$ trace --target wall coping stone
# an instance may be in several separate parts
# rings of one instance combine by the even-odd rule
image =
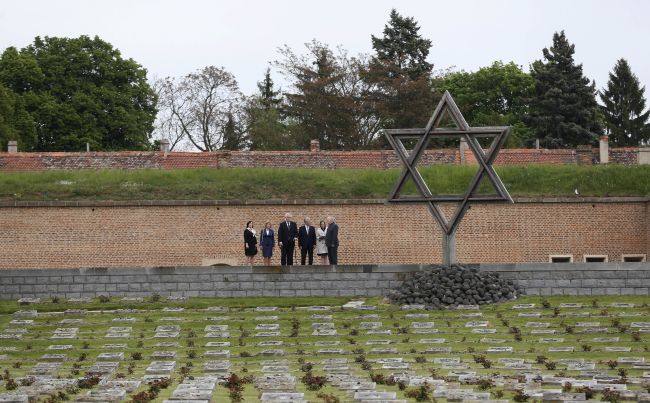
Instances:
[[[63,201],[59,200],[45,201],[0,201],[0,208],[31,207],[135,207],[158,206],[244,206],[267,205],[341,205],[386,204],[386,199],[270,199],[266,200],[123,200],[113,201],[109,200],[101,201],[90,200],[74,201]],[[640,196],[636,197],[513,197],[514,203],[642,203],[650,201],[650,197]]]
[[[137,274],[142,275],[183,274],[301,274],[334,273],[402,273],[426,270],[439,265],[413,264],[404,265],[392,264],[381,265],[369,264],[368,265],[308,266],[190,266],[152,267],[94,267],[78,268],[0,269],[0,277],[17,275],[22,276],[104,275],[104,276]],[[501,272],[528,271],[532,272],[549,271],[555,272],[582,271],[650,271],[650,262],[619,262],[597,263],[509,263],[487,264],[462,264],[470,267],[477,268],[482,271]]]

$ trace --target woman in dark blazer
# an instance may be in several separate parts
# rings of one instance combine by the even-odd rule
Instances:
[[[258,251],[257,248],[257,241],[256,232],[253,226],[252,220],[246,223],[246,228],[244,231],[244,242],[246,261],[246,265],[254,265],[254,258]]]
[[[261,232],[260,237],[260,245],[262,249],[263,259],[265,266],[271,266],[271,258],[273,253],[273,249],[275,245],[274,232],[272,226],[270,222],[266,222],[265,227]]]

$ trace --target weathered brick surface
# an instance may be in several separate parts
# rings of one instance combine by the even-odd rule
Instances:
[[[0,271],[0,299],[16,299],[22,297],[45,297],[58,296],[67,298],[85,296],[109,295],[114,296],[145,296],[153,294],[193,297],[200,296],[234,297],[257,296],[385,296],[390,289],[398,286],[415,271],[430,269],[429,265],[408,265],[374,266],[359,266],[270,268],[260,267],[197,267],[137,268],[4,270]],[[479,265],[479,270],[497,272],[501,277],[513,280],[530,295],[647,295],[650,284],[650,264],[605,263],[601,264],[555,264]],[[296,276],[308,278],[320,277],[326,281],[294,281]],[[556,279],[566,273],[581,279],[580,281]],[[545,279],[529,280],[531,274],[543,273]],[[373,276],[380,274],[391,281],[375,281]],[[204,280],[218,275],[223,280],[210,282]],[[616,273],[618,280],[611,280],[611,273]],[[252,276],[260,281],[247,281]],[[63,283],[54,279],[69,279]],[[633,276],[634,282],[626,282]]]
[[[370,168],[385,169],[402,166],[393,150],[343,151],[332,151],[322,150],[317,152],[303,151],[236,151],[196,152],[173,152],[166,154],[159,152],[126,151],[122,152],[92,152],[10,153],[0,152],[0,171],[76,170],[81,169],[163,169],[238,167],[317,168],[331,169],[342,168]],[[575,149],[503,149],[494,163],[504,165],[543,164],[576,164],[578,157]],[[456,149],[427,150],[421,159],[420,165],[447,164],[457,164],[461,163],[460,152]],[[610,162],[628,165],[637,165],[638,148],[609,148]],[[466,163],[477,163],[470,149],[465,151]],[[592,149],[593,160],[598,161],[598,149]]]
[[[144,203],[132,202],[73,203],[66,207],[67,203],[44,202],[41,207],[0,207],[0,268],[50,268],[202,265],[206,258],[230,264],[244,264],[242,231],[247,220],[253,220],[259,230],[267,220],[276,228],[286,210],[300,223],[306,214],[316,223],[328,215],[336,215],[340,228],[339,260],[343,264],[384,264],[435,263],[441,261],[441,239],[440,232],[426,207],[409,205],[385,205],[380,201],[289,201],[279,204],[239,204],[217,201]],[[462,262],[547,262],[551,254],[571,254],[576,262],[583,261],[583,255],[608,255],[610,262],[621,261],[621,254],[647,254],[650,249],[650,214],[647,199],[625,199],[519,199],[514,205],[502,204],[472,205],[460,226],[457,235],[458,258]],[[272,263],[278,264],[279,252],[276,247]],[[453,206],[443,206],[447,216],[451,215]]]

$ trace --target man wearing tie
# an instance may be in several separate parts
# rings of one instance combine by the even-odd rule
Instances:
[[[338,265],[337,253],[339,245],[338,232],[338,226],[335,221],[335,217],[331,216],[327,216],[327,221],[328,225],[326,233],[326,244],[328,251],[328,256],[330,265]]]
[[[296,223],[291,220],[292,216],[291,213],[285,213],[284,220],[278,225],[278,244],[281,249],[281,265],[285,265],[289,266],[293,265],[293,256],[295,244],[295,239],[298,234],[298,229]]]
[[[306,257],[308,256],[309,265],[313,265],[313,251],[316,244],[316,239],[315,228],[311,225],[311,221],[309,217],[305,217],[304,221],[304,225],[299,228],[298,235],[298,243],[301,253],[301,265],[305,265],[306,261]]]

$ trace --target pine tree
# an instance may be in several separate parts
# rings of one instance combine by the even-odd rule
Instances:
[[[246,108],[246,112],[248,123],[248,134],[251,150],[279,150],[291,148],[290,144],[287,140],[287,133],[286,126],[283,121],[282,100],[281,91],[275,89],[275,85],[271,77],[270,69],[267,68],[263,80],[257,83],[258,93],[251,97]]]
[[[232,112],[228,112],[226,122],[223,127],[223,141],[221,149],[226,150],[238,150],[244,148],[244,139]]]
[[[597,118],[597,109],[595,84],[583,75],[582,64],[575,64],[573,56],[575,52],[574,45],[569,43],[563,31],[554,33],[552,47],[542,49],[545,61],[537,60],[532,65],[531,74],[535,82],[535,94],[530,102],[530,111],[527,121],[542,145],[549,148],[572,147],[581,144],[589,144],[595,141],[600,130]]]
[[[614,67],[613,71],[609,73],[609,80],[606,88],[600,94],[600,98],[604,105],[602,109],[610,143],[617,146],[636,146],[642,143],[646,143],[650,138],[650,128],[648,121],[650,114],[650,110],[644,112],[645,106],[644,87],[640,87],[638,78],[632,72],[628,63],[625,59],[619,59]]]
[[[257,85],[259,92],[258,98],[260,103],[265,109],[278,108],[280,107],[282,100],[281,95],[281,91],[276,91],[274,85],[270,72],[270,68],[267,68],[264,77],[263,81],[257,83]]]
[[[381,38],[372,36],[372,44],[376,54],[372,57],[368,70],[365,75],[365,79],[376,86],[375,90],[370,94],[377,105],[377,112],[383,121],[383,127],[420,127],[426,123],[431,113],[434,101],[431,89],[431,73],[433,65],[426,61],[432,44],[430,40],[422,37],[419,33],[420,28],[415,20],[411,17],[403,17],[394,8],[390,14],[390,21],[386,24]]]

